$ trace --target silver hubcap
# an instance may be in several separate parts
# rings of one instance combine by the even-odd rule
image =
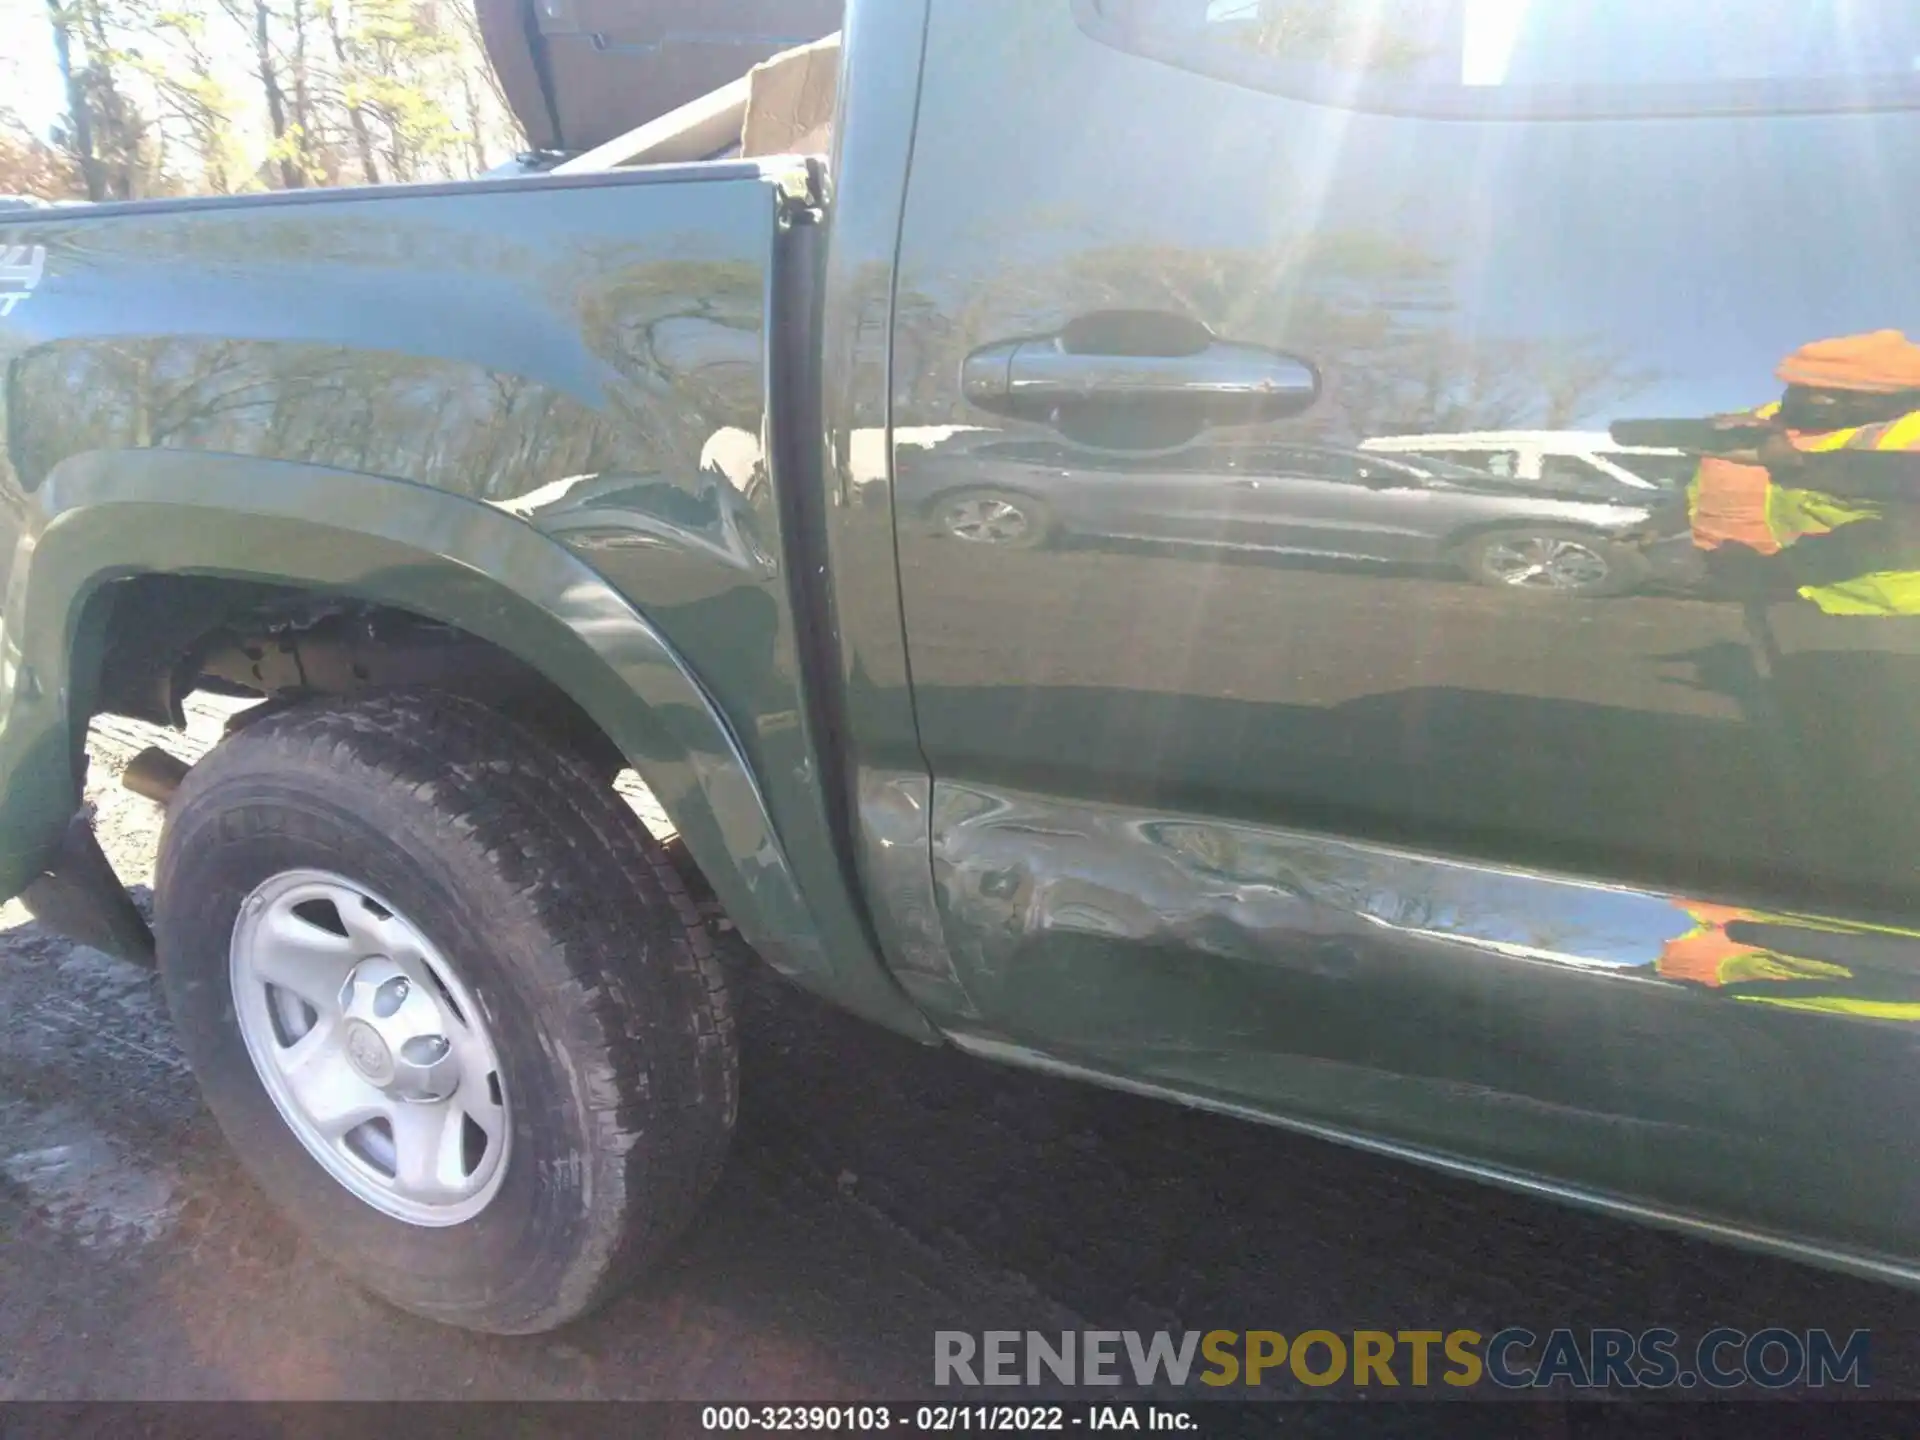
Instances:
[[[1604,581],[1610,572],[1605,558],[1580,542],[1550,537],[1527,537],[1496,542],[1487,548],[1484,562],[1489,573],[1502,582],[1516,587],[1565,590],[1586,588]]]
[[[1012,503],[993,497],[975,497],[954,502],[944,511],[943,524],[945,531],[955,538],[976,543],[999,544],[1014,542],[1026,538],[1031,528],[1031,520],[1025,512]]]
[[[395,1218],[424,1227],[460,1224],[478,1214],[493,1199],[505,1174],[510,1132],[503,1076],[480,1008],[447,961],[410,922],[364,888],[324,871],[294,871],[275,876],[257,888],[242,905],[231,942],[230,977],[241,1036],[270,1097],[295,1135],[330,1175],[362,1201]]]

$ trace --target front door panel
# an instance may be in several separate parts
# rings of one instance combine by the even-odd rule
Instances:
[[[1920,1165],[1886,1096],[1913,1075],[1920,930],[1920,617],[1837,612],[1803,596],[1853,561],[1810,542],[1796,555],[1706,556],[1674,502],[1634,543],[1647,568],[1627,593],[1594,600],[1363,562],[1177,544],[962,545],[904,524],[898,542],[920,735],[935,778],[933,844],[954,981],[926,999],[955,1034],[1253,1110],[1852,1250],[1920,1254]],[[1109,311],[1179,316],[1318,367],[1320,399],[1294,420],[1202,427],[1190,444],[1249,455],[1283,441],[1351,450],[1385,435],[1603,430],[1644,416],[1696,421],[1780,398],[1777,366],[1809,342],[1894,328],[1920,334],[1920,214],[1904,201],[1920,168],[1920,114],[1833,107],[1903,95],[1903,80],[1846,79],[1851,51],[1667,5],[1689,36],[1639,77],[1631,53],[1538,30],[1471,44],[1432,26],[1377,62],[1411,67],[1404,86],[1342,71],[1340,54],[1285,54],[1289,0],[1233,8],[1187,0],[941,0],[935,4],[899,277],[895,424],[976,426],[964,443],[896,449],[896,485],[1002,485],[992,442],[1059,438],[1051,424],[972,407],[960,383],[967,355]],[[1859,564],[1898,571],[1908,506],[1895,486],[1856,531]],[[1104,453],[1081,445],[1036,494],[1098,505]],[[1897,6],[1874,53],[1920,51]],[[1426,0],[1386,8],[1416,18],[1461,10]],[[1625,24],[1665,23],[1636,0]]]

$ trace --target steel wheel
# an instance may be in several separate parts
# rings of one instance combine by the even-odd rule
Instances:
[[[500,1065],[481,1009],[444,956],[402,915],[363,888],[334,874],[302,870],[275,875],[257,887],[241,906],[230,946],[229,969],[238,1028],[266,1091],[290,1129],[331,1176],[361,1201],[414,1226],[458,1226],[486,1209],[506,1172],[510,1125]]]
[[[951,538],[972,543],[1010,546],[1028,544],[1038,537],[1040,524],[1036,516],[1014,496],[996,495],[966,495],[949,502],[940,512],[940,529]]]
[[[661,1256],[717,1178],[737,1107],[737,1056],[727,989],[700,912],[662,850],[598,773],[548,738],[468,699],[430,691],[392,691],[292,705],[249,721],[196,763],[169,804],[154,883],[157,961],[175,1031],[202,1094],[244,1169],[318,1252],[389,1302],[433,1319],[505,1335],[548,1331],[603,1303]]]
[[[1548,535],[1502,537],[1487,545],[1481,554],[1481,565],[1491,580],[1518,588],[1563,591],[1590,590],[1608,583],[1613,569],[1606,557],[1590,545],[1574,539]]]

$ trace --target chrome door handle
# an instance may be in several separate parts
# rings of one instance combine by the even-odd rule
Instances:
[[[1318,398],[1321,383],[1317,369],[1302,359],[1266,348],[1207,337],[1204,343],[1177,354],[1106,353],[1075,347],[1070,333],[1055,336],[1004,342],[977,351],[964,362],[963,389],[969,402],[996,413],[1055,425],[1094,409],[1143,409],[1192,421],[1198,427],[1277,421],[1302,413]]]

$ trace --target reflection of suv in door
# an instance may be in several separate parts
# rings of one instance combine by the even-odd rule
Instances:
[[[1676,489],[1690,479],[1694,462],[1681,450],[1620,446],[1605,432],[1555,431],[1497,431],[1453,434],[1408,435],[1374,438],[1363,442],[1361,449],[1377,453],[1424,457],[1461,464],[1500,478],[1519,481],[1555,493],[1601,494]]]
[[[1654,519],[1653,506],[1617,498],[1572,498],[1548,493],[1465,466],[1426,458],[1396,458],[1327,446],[1200,444],[1168,454],[1100,453],[1051,441],[968,443],[962,438],[949,456],[970,468],[990,460],[1003,486],[941,486],[920,503],[934,531],[959,542],[1027,549],[1063,535],[1202,545],[1335,559],[1451,566],[1484,585],[1571,594],[1616,595],[1648,579],[1653,569],[1638,542]]]
[[[1604,596],[1630,590],[1649,578],[1650,566],[1639,543],[1656,517],[1652,506],[1617,497],[1555,495],[1516,481],[1499,481],[1472,467],[1423,456],[1403,459],[1323,447],[1287,446],[1259,452],[1253,463],[1273,476],[1251,481],[1252,492],[1267,499],[1255,508],[1274,548],[1333,556],[1451,564],[1485,586]]]

